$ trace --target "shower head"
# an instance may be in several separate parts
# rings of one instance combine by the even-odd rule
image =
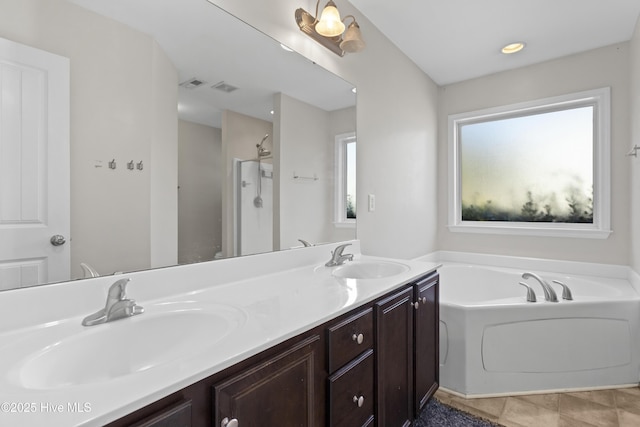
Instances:
[[[260,143],[255,145],[257,146],[258,152],[258,157],[265,157],[270,155],[271,154],[270,150],[267,149],[263,147],[263,145],[266,140],[269,136],[268,132],[262,139]]]

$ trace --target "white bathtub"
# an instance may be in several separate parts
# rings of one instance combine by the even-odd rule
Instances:
[[[469,397],[616,387],[638,384],[639,372],[638,342],[640,338],[640,297],[627,280],[562,274],[534,271],[550,283],[555,278],[570,286],[574,301],[562,300],[560,286],[552,284],[560,302],[554,303],[545,301],[541,286],[531,279],[526,281],[537,293],[537,303],[526,302],[526,289],[518,284],[524,270],[444,262],[440,270],[440,385],[447,390]]]

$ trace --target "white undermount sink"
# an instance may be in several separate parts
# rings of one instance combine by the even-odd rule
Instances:
[[[193,307],[188,304],[168,304],[161,306],[147,307],[144,314],[82,329],[66,336],[27,356],[14,373],[14,381],[23,387],[33,389],[53,389],[88,384],[94,384],[137,373],[202,352],[213,347],[216,343],[243,324],[246,319],[243,312],[232,307],[223,306],[209,307],[205,309]]]
[[[334,269],[331,274],[336,277],[351,279],[377,279],[390,277],[409,271],[410,267],[401,263],[385,261],[353,261],[345,264]]]

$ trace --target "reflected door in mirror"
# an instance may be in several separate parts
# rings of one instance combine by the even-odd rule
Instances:
[[[65,58],[4,39],[0,39],[0,239],[0,290],[16,288],[69,279],[69,180],[69,60]]]

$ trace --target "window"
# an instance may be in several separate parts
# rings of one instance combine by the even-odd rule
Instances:
[[[354,132],[345,134],[337,135],[335,139],[336,143],[336,172],[335,181],[336,185],[335,198],[335,225],[341,227],[355,227],[356,213],[356,137]]]
[[[609,104],[610,94],[609,88],[595,90],[519,104],[449,116],[450,195],[449,212],[449,227],[451,231],[606,238],[610,232]]]

